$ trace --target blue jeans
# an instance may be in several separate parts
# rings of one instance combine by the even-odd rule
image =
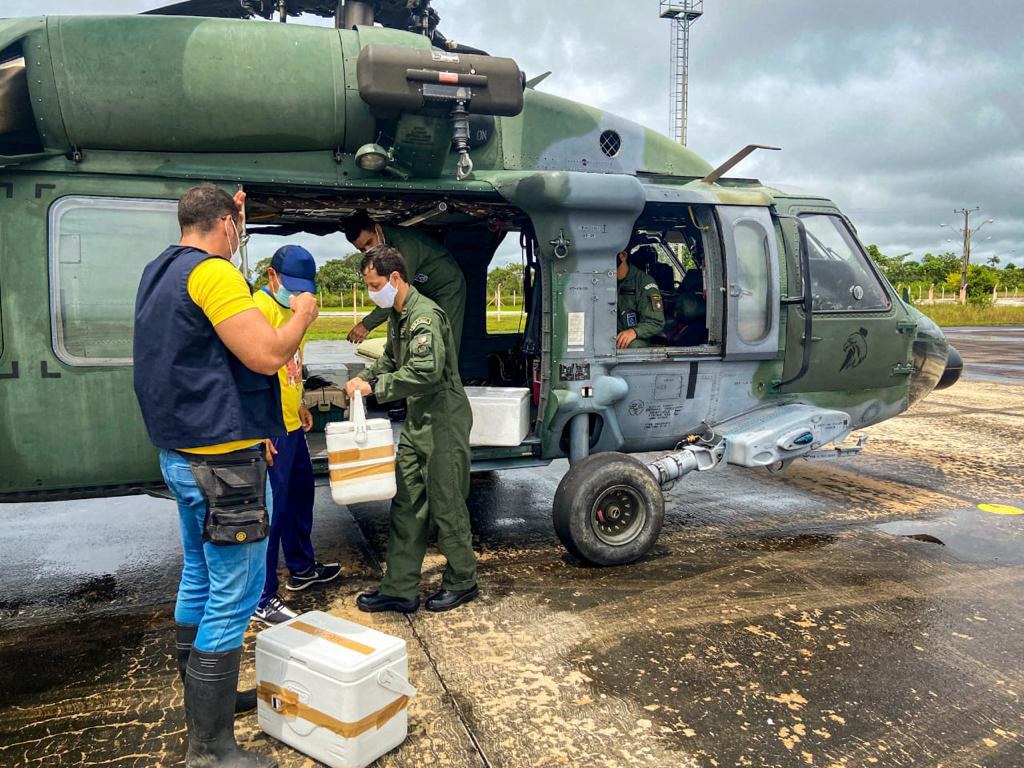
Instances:
[[[273,465],[267,471],[273,494],[273,515],[268,539],[266,581],[258,604],[262,608],[277,592],[279,583],[277,574],[279,551],[283,549],[286,564],[291,574],[308,572],[315,564],[314,553],[311,538],[315,489],[313,469],[304,431],[300,428],[283,437],[272,439],[276,452]]]
[[[186,459],[173,451],[161,450],[160,455],[161,470],[167,485],[177,500],[184,561],[175,610],[175,619],[178,623],[199,625],[194,647],[204,652],[224,652],[241,646],[245,630],[256,607],[265,578],[267,540],[237,545],[218,545],[204,542],[202,538],[207,505]],[[266,502],[268,510],[272,509],[271,487],[268,481]]]

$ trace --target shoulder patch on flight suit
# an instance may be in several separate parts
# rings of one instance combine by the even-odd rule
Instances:
[[[662,298],[660,294],[651,294],[651,299],[652,305],[655,310],[659,312],[663,312],[663,303]]]
[[[419,284],[423,284],[429,281],[429,277],[426,273],[417,273],[413,278],[413,282]]]
[[[432,323],[432,318],[429,316],[423,316],[418,318],[413,322],[411,327],[414,329],[421,327],[429,327]]]
[[[658,287],[656,283],[652,282],[644,286],[643,290],[647,291],[645,290],[657,289]]]
[[[426,356],[431,354],[432,344],[432,338],[430,334],[425,333],[416,336],[412,342],[412,353],[417,356]]]

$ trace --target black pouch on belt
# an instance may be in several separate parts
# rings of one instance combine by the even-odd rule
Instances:
[[[261,449],[252,448],[230,453],[210,456],[186,455],[195,479],[207,502],[203,537],[204,541],[220,545],[230,545],[257,542],[267,537],[269,532],[269,517],[266,505],[267,464]]]

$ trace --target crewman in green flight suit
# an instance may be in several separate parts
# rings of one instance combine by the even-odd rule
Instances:
[[[616,275],[618,280],[617,317],[617,330],[616,345],[617,349],[650,347],[651,339],[661,333],[665,325],[665,319],[661,292],[657,284],[651,276],[629,263],[628,250],[619,252]]]
[[[345,385],[346,394],[375,395],[379,402],[386,403],[406,398],[408,410],[396,455],[397,492],[391,507],[386,573],[378,590],[358,595],[357,606],[364,611],[414,612],[419,607],[418,586],[430,531],[436,527],[440,552],[448,559],[440,590],[426,601],[428,611],[447,611],[477,597],[476,561],[472,546],[469,514],[466,504],[470,482],[470,458],[469,437],[473,419],[470,404],[460,380],[453,336],[445,312],[410,284],[406,265],[398,249],[388,244],[368,249],[360,267],[372,301],[388,313],[388,338],[384,354],[376,363]]]
[[[404,259],[410,282],[420,294],[434,301],[446,314],[453,334],[456,356],[461,345],[466,298],[466,286],[464,274],[450,253],[434,239],[414,229],[377,224],[365,211],[359,211],[345,222],[344,231],[347,238],[356,248],[364,253],[376,245],[387,244],[397,248]],[[378,307],[351,330],[347,338],[350,342],[358,343],[364,340],[368,333],[388,319],[389,312]]]

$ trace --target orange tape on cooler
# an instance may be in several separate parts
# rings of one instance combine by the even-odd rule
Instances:
[[[343,636],[315,626],[302,621],[294,621],[287,625],[293,629],[315,636],[351,650],[366,655],[371,655],[376,649]]]
[[[391,461],[382,463],[335,470],[330,470],[330,482],[340,482],[368,477],[377,475],[393,473],[395,468],[395,461]]]
[[[395,450],[393,445],[386,445],[372,448],[360,449],[356,448],[330,452],[328,454],[328,460],[330,464],[334,464],[345,463],[390,457],[394,455]]]
[[[409,697],[403,695],[388,705],[352,723],[340,721],[301,702],[296,692],[265,682],[259,682],[257,688],[258,698],[268,704],[273,711],[287,718],[301,718],[319,727],[323,727],[344,738],[354,738],[374,727],[380,729],[396,715],[408,706]]]

